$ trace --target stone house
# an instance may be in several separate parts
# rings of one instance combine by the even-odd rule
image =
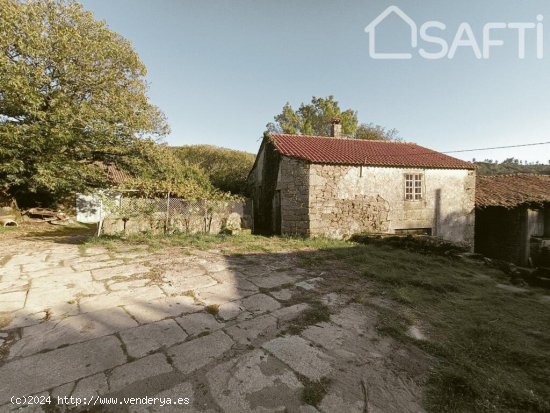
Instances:
[[[535,266],[550,267],[550,176],[533,174],[516,174],[512,175],[486,176],[478,177],[476,183],[476,212],[475,235],[475,250],[489,257],[496,258],[524,266]]]
[[[386,141],[370,141],[342,138],[340,132],[340,124],[334,123],[331,137],[278,134],[270,134],[264,138],[249,177],[253,203],[255,232],[267,234],[295,234],[344,238],[363,232],[398,234],[429,234],[453,241],[473,243],[474,229],[475,168],[473,164],[409,143]]]

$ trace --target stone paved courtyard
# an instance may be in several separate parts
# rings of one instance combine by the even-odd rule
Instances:
[[[354,303],[344,294],[334,292],[335,282],[344,281],[347,274],[315,271],[301,266],[299,256],[292,252],[226,255],[218,251],[149,250],[139,247],[123,247],[113,251],[97,246],[84,248],[72,239],[35,237],[4,241],[0,250],[0,358],[0,411],[51,412],[59,411],[196,412],[415,412],[420,411],[420,390],[413,378],[421,378],[424,373],[418,354],[386,337],[379,336],[375,328],[377,311]],[[156,396],[189,398],[191,403],[185,406],[133,405],[90,407],[86,406],[17,406],[10,403],[11,396],[69,396],[90,399],[95,396],[132,397]],[[330,321],[300,324],[300,317],[317,305],[330,309]],[[324,389],[316,408],[309,404],[308,398],[320,385]]]

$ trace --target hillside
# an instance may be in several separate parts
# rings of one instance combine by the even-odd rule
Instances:
[[[515,158],[511,158],[499,163],[488,160],[481,162],[475,162],[477,169],[477,174],[482,176],[524,173],[529,173],[550,175],[550,164],[531,164],[523,163]]]
[[[247,152],[208,145],[192,145],[188,146],[172,147],[178,159],[182,162],[198,166],[204,170],[210,179],[212,184],[218,189],[238,195],[247,195],[247,186],[246,181],[248,174],[254,163],[255,155]]]

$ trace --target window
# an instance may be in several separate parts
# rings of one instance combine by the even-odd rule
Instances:
[[[405,189],[405,200],[422,200],[422,174],[405,174],[405,181],[406,182]]]

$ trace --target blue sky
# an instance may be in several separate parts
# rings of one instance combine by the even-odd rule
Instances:
[[[371,122],[398,129],[405,140],[443,151],[550,141],[550,3],[546,0],[465,0],[461,2],[442,0],[372,0],[368,1],[290,0],[271,1],[263,0],[161,0],[84,0],[84,6],[131,42],[147,67],[150,99],[167,114],[172,131],[166,140],[172,145],[209,144],[256,152],[265,126],[287,101],[296,107],[316,96],[334,95],[342,107],[357,110],[360,121]],[[535,30],[526,31],[526,59],[518,59],[517,31],[506,29],[493,32],[492,37],[504,39],[504,46],[492,48],[490,59],[477,60],[471,48],[460,47],[453,59],[425,60],[413,49],[411,60],[374,60],[369,55],[369,36],[363,29],[390,5],[397,5],[419,25],[432,20],[443,22],[448,28],[440,34],[450,45],[461,22],[470,23],[478,42],[482,43],[482,28],[486,22],[537,22],[536,15],[544,16],[545,58],[537,60]],[[410,52],[410,29],[394,14],[380,25],[376,35],[376,49],[385,52]],[[513,156],[526,160],[547,162],[550,158],[550,145],[534,147],[456,154],[463,159],[502,159]],[[425,49],[436,51],[437,47],[424,43]]]

